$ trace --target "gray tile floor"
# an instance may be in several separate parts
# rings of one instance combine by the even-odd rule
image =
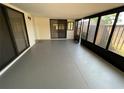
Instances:
[[[81,88],[124,88],[124,73],[119,70],[98,56],[97,55],[86,48],[74,43],[73,41],[69,40],[64,40],[56,41],[58,40],[54,40],[50,41],[42,41],[33,46],[26,54],[22,57],[5,73],[0,77],[0,88],[28,88],[36,88],[55,89],[57,88],[62,89],[60,88],[68,89],[72,88],[76,89]]]

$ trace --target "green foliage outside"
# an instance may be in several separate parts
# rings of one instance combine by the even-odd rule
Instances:
[[[116,14],[109,14],[111,15],[106,15],[101,17],[101,18],[105,25],[106,24],[112,24],[114,21]],[[97,23],[98,17],[94,18],[91,19],[91,20],[93,24]],[[119,19],[118,18],[118,22],[121,22],[123,20]],[[120,14],[119,16],[121,16]]]

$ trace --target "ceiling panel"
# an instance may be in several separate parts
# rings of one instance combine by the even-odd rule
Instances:
[[[67,19],[75,19],[80,18],[96,13],[106,10],[117,7],[124,5],[123,3],[11,3],[11,4],[24,10],[32,14],[33,15],[46,17],[51,18]]]

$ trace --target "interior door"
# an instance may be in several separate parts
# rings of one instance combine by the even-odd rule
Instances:
[[[59,19],[50,19],[50,28],[51,34],[51,38],[66,38],[67,24],[67,20]]]
[[[50,28],[51,34],[51,38],[58,38],[58,21],[54,19],[50,19]]]
[[[58,38],[66,38],[67,25],[67,20],[58,20]]]

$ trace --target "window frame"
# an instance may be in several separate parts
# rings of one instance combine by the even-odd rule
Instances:
[[[109,49],[112,39],[114,33],[116,29],[116,25],[119,17],[119,14],[122,12],[124,12],[124,11],[120,11],[121,12],[117,12],[117,19],[114,21],[116,21],[113,28],[109,42],[106,48],[107,50],[111,52],[120,56],[124,57],[124,56],[121,55],[117,53],[112,51]],[[124,24],[123,25],[124,27]],[[123,29],[123,31],[124,31],[124,30]]]
[[[110,34],[108,38],[108,40],[105,48],[104,48],[100,46],[98,46],[99,45],[95,44],[96,42],[97,37],[100,24],[100,22],[102,18],[102,16],[105,16],[110,15],[115,13],[108,13],[110,14],[105,14],[100,16],[99,25],[97,31],[96,37],[94,42],[95,46],[96,45],[99,47],[103,48],[104,49],[108,50],[108,49],[110,42],[109,40],[113,37],[111,36],[113,33],[113,31],[115,27],[114,26],[116,23],[117,18],[118,14],[116,13],[114,21],[112,27]]]
[[[108,10],[104,11],[91,15],[81,18],[81,19],[85,20],[85,19],[89,19],[88,27],[87,30],[86,39],[84,39],[81,37],[82,40],[89,42],[87,39],[88,37],[89,27],[90,23],[90,19],[96,17],[98,17],[98,20],[95,33],[93,43],[92,44],[97,46],[98,47],[99,47],[107,51],[111,52],[120,56],[122,57],[124,57],[120,55],[111,51],[108,49],[110,45],[111,41],[114,31],[114,29],[115,29],[119,14],[119,13],[124,12],[124,6],[122,6]],[[100,23],[101,17],[106,15],[113,14],[113,13],[117,13],[116,14],[113,25],[112,26],[111,32],[108,39],[106,46],[106,48],[103,48],[95,44],[97,36]],[[79,20],[80,20],[80,19],[76,19]]]

